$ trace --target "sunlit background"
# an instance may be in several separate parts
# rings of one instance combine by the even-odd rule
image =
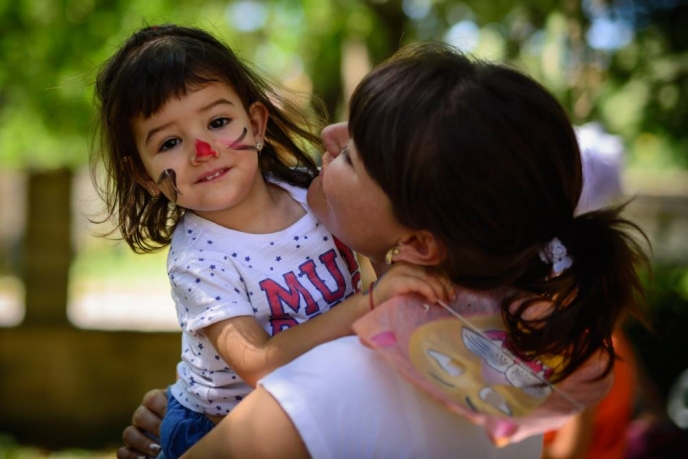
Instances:
[[[110,229],[90,222],[102,215],[102,206],[92,187],[87,164],[93,126],[92,84],[99,65],[136,29],[148,24],[173,23],[202,27],[222,38],[264,74],[296,92],[305,104],[313,95],[323,101],[332,121],[346,119],[346,100],[363,74],[403,44],[420,40],[442,40],[479,57],[512,63],[531,74],[558,96],[577,126],[596,121],[605,132],[599,139],[611,140],[623,164],[622,187],[624,197],[635,197],[627,211],[649,234],[654,245],[654,280],[648,283],[649,313],[656,326],[653,334],[634,326],[628,330],[663,405],[678,374],[688,367],[688,71],[688,2],[683,0],[468,0],[277,0],[273,1],[89,0],[0,0],[0,395],[0,457],[32,457],[68,447],[105,451],[118,444],[122,429],[145,390],[171,382],[178,353],[177,325],[165,270],[165,252],[138,256],[116,240],[96,236]]]

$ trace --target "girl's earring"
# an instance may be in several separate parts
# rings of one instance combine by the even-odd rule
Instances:
[[[400,253],[400,249],[396,246],[387,251],[387,252],[385,256],[385,262],[388,266],[389,265],[393,264],[394,261],[393,258]]]
[[[256,147],[256,149],[258,153],[258,155],[260,155],[263,148],[263,143],[261,142],[257,142]]]

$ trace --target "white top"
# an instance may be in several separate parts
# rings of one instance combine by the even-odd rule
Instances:
[[[598,122],[591,122],[577,128],[576,132],[580,147],[583,173],[583,188],[576,211],[579,214],[595,210],[614,203],[623,194],[622,183],[622,172],[624,160],[624,147],[620,138],[606,132]]]
[[[503,448],[494,447],[483,428],[470,423],[465,417],[450,412],[413,386],[386,363],[377,352],[362,345],[356,335],[324,343],[258,381],[277,401],[289,416],[300,434],[311,456],[316,459],[363,458],[467,458],[490,459],[502,458],[537,459],[541,456],[542,436],[537,435]]]
[[[188,211],[174,231],[167,262],[168,271],[182,335],[182,359],[177,368],[179,378],[172,388],[172,393],[181,404],[192,411],[214,415],[225,415],[252,390],[221,358],[203,332],[204,328],[214,323],[239,316],[253,316],[270,336],[326,311],[359,289],[360,272],[353,252],[338,241],[318,222],[306,205],[306,190],[277,182],[308,212],[300,220],[284,230],[269,234],[250,234],[231,230],[204,219]]]

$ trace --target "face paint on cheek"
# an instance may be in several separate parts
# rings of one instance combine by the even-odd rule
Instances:
[[[161,189],[164,194],[174,203],[176,203],[178,196],[182,194],[180,190],[177,188],[176,179],[176,173],[174,169],[165,169],[161,174],[157,182],[157,184]]]
[[[257,151],[257,147],[253,145],[248,145],[241,143],[246,136],[248,132],[247,128],[244,127],[241,135],[236,140],[232,141],[222,140],[218,140],[218,143],[228,147],[229,149],[238,150],[253,150]]]

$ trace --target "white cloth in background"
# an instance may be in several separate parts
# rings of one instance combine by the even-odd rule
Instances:
[[[594,210],[613,203],[622,194],[621,173],[624,161],[624,147],[620,138],[605,132],[602,126],[596,122],[591,122],[576,128],[576,132],[581,150],[583,171],[583,189],[576,212],[582,213]]]

